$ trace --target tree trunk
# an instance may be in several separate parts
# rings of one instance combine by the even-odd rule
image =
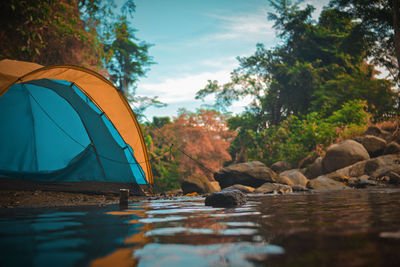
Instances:
[[[394,37],[395,50],[395,54],[396,54],[398,71],[397,74],[399,81],[400,79],[400,73],[399,69],[400,65],[400,15],[399,4],[399,0],[392,0],[393,16]]]

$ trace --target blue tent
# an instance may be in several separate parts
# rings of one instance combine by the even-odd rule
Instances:
[[[152,180],[147,154],[142,135],[136,120],[125,99],[116,90],[113,86],[111,91],[109,82],[95,73],[86,69],[68,66],[57,66],[55,67],[40,67],[16,78],[1,81],[0,102],[0,177],[27,181],[44,182],[85,182],[122,183],[148,185]],[[22,64],[25,62],[10,61],[6,62],[0,61],[0,72],[5,70],[2,65]],[[59,75],[54,72],[61,73],[66,70],[74,73],[67,75]],[[92,89],[81,80],[88,81],[90,76]],[[103,105],[97,103],[96,99],[103,101]],[[142,161],[136,158],[138,153]],[[88,76],[86,80],[81,75]],[[132,129],[126,129],[130,124]],[[121,131],[126,134],[123,138]]]

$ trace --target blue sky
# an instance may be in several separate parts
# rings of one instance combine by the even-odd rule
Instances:
[[[238,66],[236,56],[248,56],[254,53],[256,44],[261,41],[267,47],[272,47],[277,41],[272,26],[273,22],[267,20],[267,13],[273,11],[266,0],[135,0],[136,12],[131,22],[134,28],[138,30],[135,34],[138,38],[154,45],[150,48],[149,53],[157,64],[152,65],[146,77],[140,79],[136,93],[141,96],[158,97],[163,102],[169,105],[164,108],[149,108],[144,114],[150,119],[154,116],[176,116],[178,108],[185,108],[193,112],[203,104],[213,104],[212,97],[208,98],[206,102],[194,99],[195,93],[206,85],[208,80],[217,80],[222,83],[229,81],[230,72]],[[309,3],[316,7],[315,18],[328,0],[306,0],[302,5]],[[241,112],[249,100],[243,99],[232,106],[231,112]]]

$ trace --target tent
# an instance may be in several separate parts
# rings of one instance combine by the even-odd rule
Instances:
[[[147,151],[140,127],[127,101],[111,82],[98,73],[82,67],[72,66],[50,66],[46,67],[33,63],[10,60],[1,60],[0,68],[0,177],[12,180],[48,183],[71,183],[77,185],[99,183],[105,185],[121,183],[135,185],[145,185],[152,184],[153,180]]]

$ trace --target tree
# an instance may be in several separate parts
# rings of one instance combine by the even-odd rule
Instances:
[[[393,110],[395,95],[391,89],[391,82],[376,79],[374,67],[366,63],[367,55],[367,44],[364,40],[364,32],[360,24],[351,20],[345,12],[333,9],[325,9],[321,14],[318,23],[312,22],[311,15],[314,8],[309,6],[302,10],[296,5],[291,5],[289,1],[270,1],[278,13],[270,14],[269,18],[275,21],[274,27],[278,30],[278,35],[282,40],[281,45],[269,50],[264,48],[263,44],[258,44],[255,54],[249,57],[239,58],[240,67],[233,72],[231,82],[220,86],[215,80],[198,92],[197,98],[202,98],[208,94],[215,93],[219,104],[229,105],[241,96],[252,95],[254,100],[247,112],[253,113],[258,125],[253,125],[252,129],[259,130],[279,123],[292,115],[303,116],[311,112],[323,112],[325,117],[329,116],[346,102],[353,99],[364,99],[368,101],[369,110],[377,117],[390,114]],[[338,82],[345,79],[349,82]],[[339,91],[347,93],[342,95]]]
[[[118,6],[115,0],[40,0],[24,1],[11,0],[0,2],[0,36],[3,40],[0,44],[0,59],[8,58],[34,62],[44,65],[69,64],[87,67],[100,72],[105,76],[110,78],[129,101],[135,105],[134,111],[138,114],[139,120],[147,106],[154,106],[158,107],[166,106],[155,98],[137,96],[135,90],[138,79],[144,76],[150,65],[154,63],[148,52],[151,45],[143,41],[138,40],[134,34],[135,30],[128,21],[128,15],[131,19],[135,10],[135,3],[131,0],[125,0],[118,13],[116,11]]]
[[[206,176],[212,180],[212,174],[223,166],[223,163],[231,159],[228,150],[230,143],[235,134],[227,126],[226,117],[214,110],[200,110],[194,113],[189,112],[185,110],[181,110],[177,118],[170,122],[168,118],[154,118],[152,123],[146,125],[145,129],[146,141],[149,148],[152,162],[153,174],[160,183],[159,187],[166,188],[170,185],[179,186],[178,179],[195,174],[201,174]]]
[[[360,26],[363,28],[366,33],[365,38],[369,43],[368,56],[372,56],[374,64],[378,64],[385,67],[390,73],[395,80],[399,81],[400,77],[399,67],[400,63],[400,9],[398,0],[383,0],[379,1],[371,0],[332,0],[330,6],[346,13],[351,18],[354,20],[361,20]]]
[[[81,65],[98,70],[102,67],[102,61],[105,55],[98,33],[93,28],[87,29],[88,25],[84,20],[80,19],[80,10],[77,1],[67,0],[56,1],[54,0],[38,0],[28,1],[11,0],[0,2],[0,37],[2,41],[0,44],[0,59],[8,58],[34,62],[45,65],[64,64],[70,64]]]
[[[134,89],[129,90],[132,85],[137,81],[139,77],[144,76],[148,69],[147,66],[153,64],[152,60],[148,55],[148,50],[150,45],[144,42],[139,43],[134,34],[134,30],[129,27],[129,23],[126,16],[120,16],[119,21],[114,24],[112,40],[110,44],[105,46],[107,52],[111,52],[111,58],[107,63],[107,67],[109,71],[111,79],[121,92],[126,96],[130,93],[129,91],[134,94]]]

